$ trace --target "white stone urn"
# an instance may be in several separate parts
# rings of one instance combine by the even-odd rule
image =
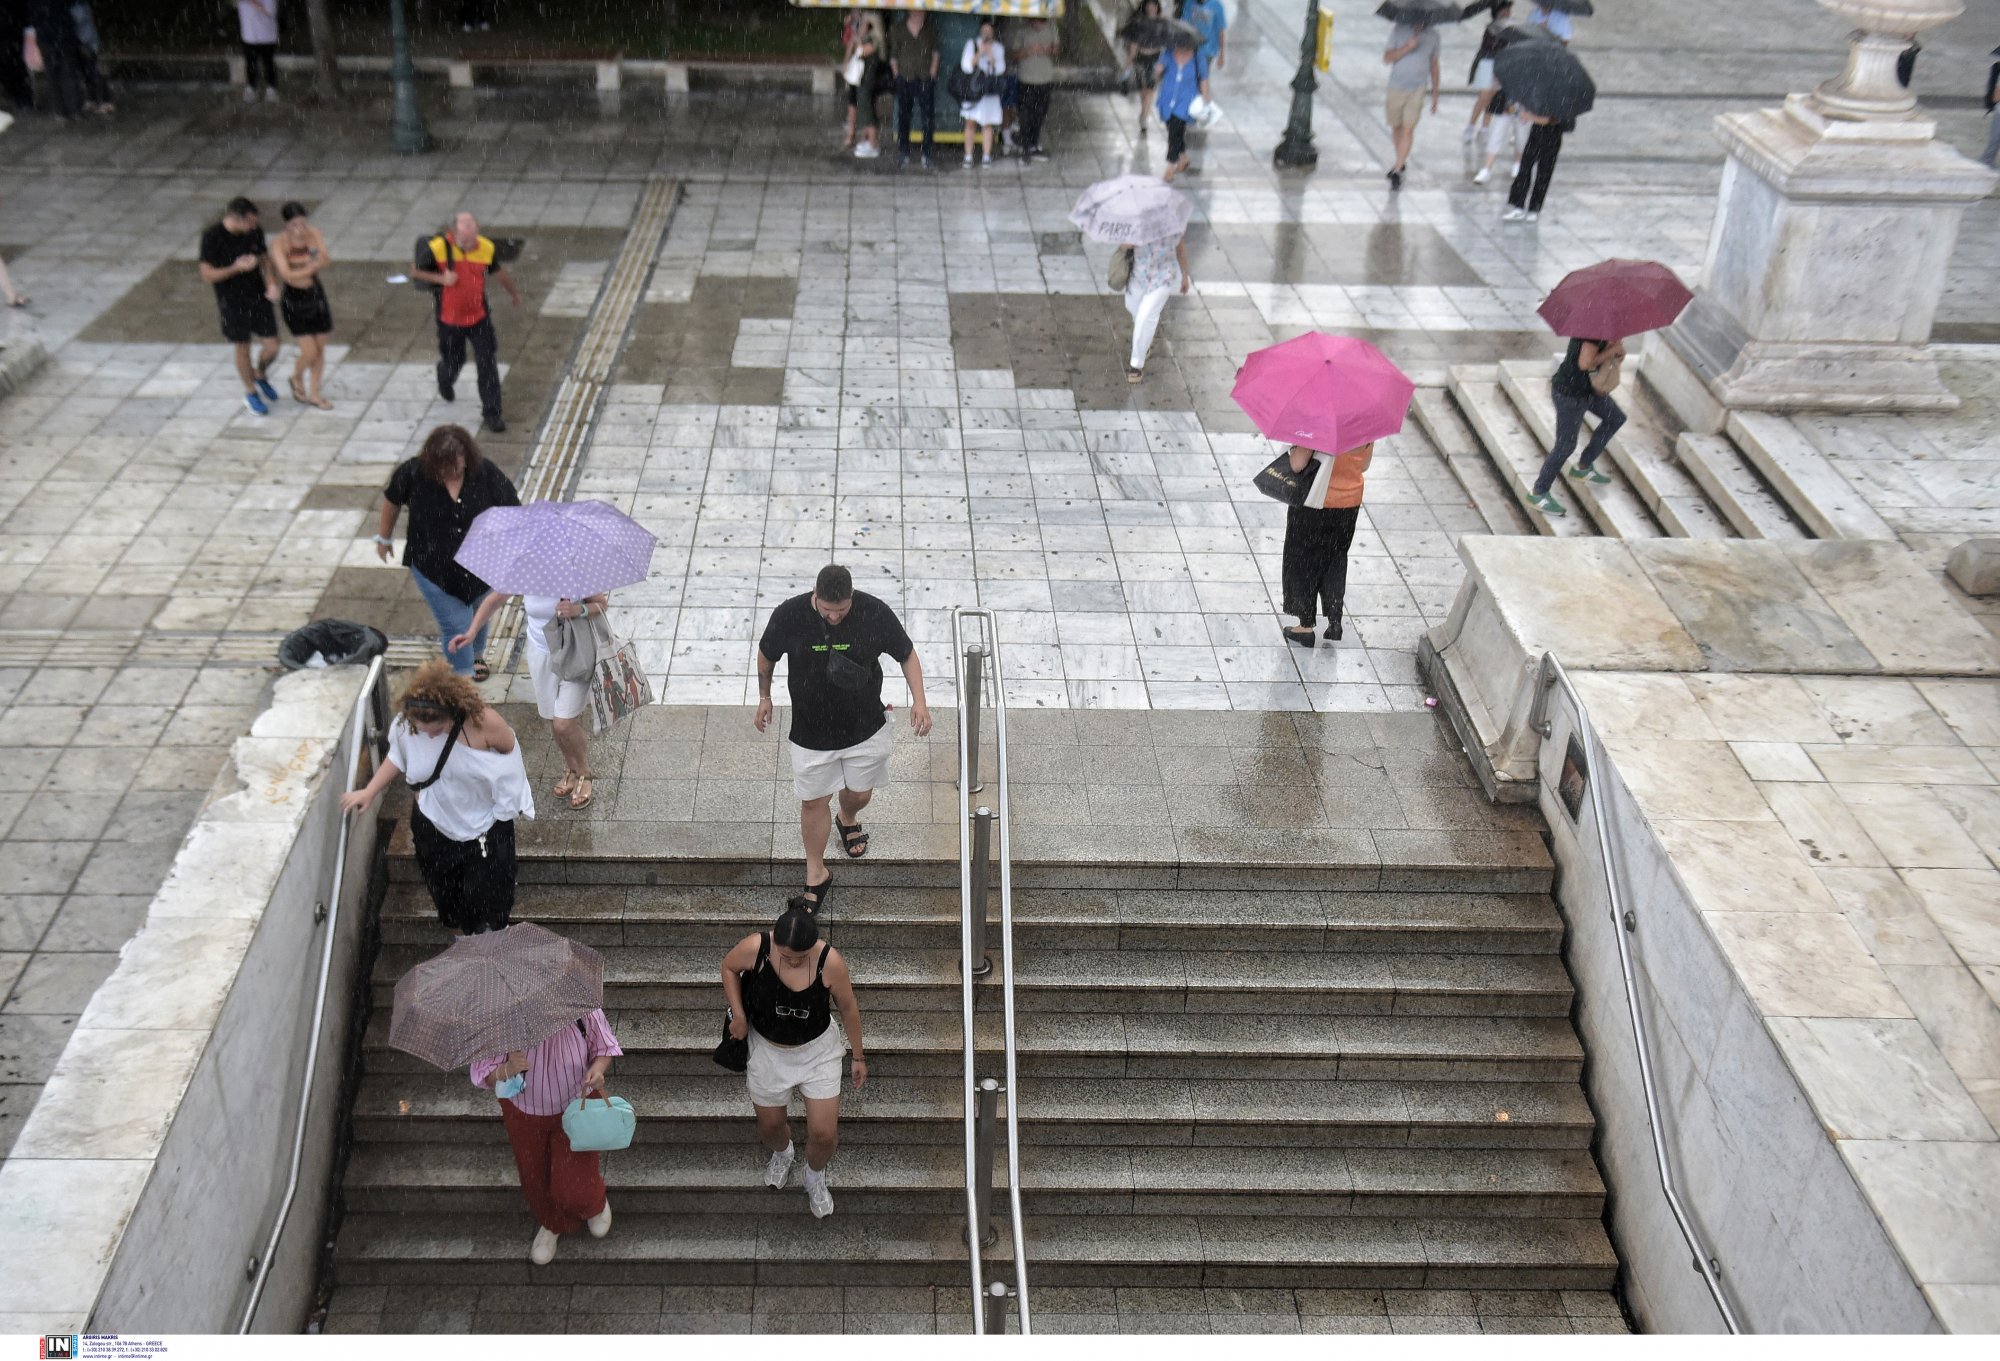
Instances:
[[[1818,87],[1811,100],[1824,116],[1849,122],[1913,117],[1916,98],[1898,82],[1895,64],[1915,36],[1963,14],[1963,0],[1817,0],[1820,5],[1854,24],[1846,68],[1841,76]]]

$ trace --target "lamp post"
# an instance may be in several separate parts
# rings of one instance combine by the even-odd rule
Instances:
[[[415,71],[405,10],[405,0],[390,0],[394,102],[392,144],[396,152],[407,155],[422,154],[431,150],[434,145],[426,129],[417,97]]]
[[[1313,98],[1318,86],[1314,70],[1317,51],[1320,16],[1320,0],[1308,0],[1299,66],[1291,85],[1293,96],[1288,122],[1281,142],[1273,154],[1276,166],[1288,168],[1314,168],[1318,159],[1311,128]]]

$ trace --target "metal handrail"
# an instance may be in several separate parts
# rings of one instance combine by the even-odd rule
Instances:
[[[1604,880],[1638,1060],[1654,1156],[1661,1187],[1680,1232],[1730,1334],[1741,1334],[1742,1328],[1720,1280],[1720,1263],[1704,1248],[1682,1204],[1668,1154],[1646,1029],[1637,989],[1631,951],[1624,937],[1637,931],[1637,916],[1626,904],[1602,791],[1603,751],[1585,707],[1565,669],[1552,652],[1544,652],[1539,669],[1530,725],[1547,741],[1554,727],[1547,714],[1547,700],[1552,687],[1559,685],[1570,698],[1584,747],[1587,765],[1585,782],[1604,870]]]
[[[971,964],[985,953],[985,911],[974,916],[974,843],[972,797],[977,780],[974,741],[981,698],[976,670],[967,684],[965,625],[968,619],[981,619],[994,696],[994,800],[997,828],[1000,915],[1000,961],[1009,1205],[1020,1334],[1032,1333],[1021,1194],[1010,838],[1005,704],[996,617],[990,609],[966,607],[952,610],[954,666],[958,671],[959,812],[964,1062],[966,1209],[973,1331],[983,1336],[1004,1305],[1005,1283],[985,1281],[981,1242],[988,1203],[984,1185],[991,1171],[979,1167],[980,1084],[976,1076],[975,975]],[[976,865],[983,884],[988,871],[983,855]]]
[[[329,893],[320,908],[324,910],[324,935],[308,1050],[300,1085],[288,1180],[280,1208],[263,1253],[257,1261],[255,1277],[237,1333],[247,1335],[252,1325],[298,1190],[312,1094],[320,1048],[332,961],[339,924],[352,813],[341,811]],[[350,741],[342,750],[343,794],[354,791],[362,744],[375,742],[385,729],[388,712],[384,657],[372,659],[362,692],[355,702],[349,727]]]

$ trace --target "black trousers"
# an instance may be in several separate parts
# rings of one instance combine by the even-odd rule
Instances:
[[[24,58],[24,30],[27,25],[27,7],[18,0],[0,0],[0,91],[17,110],[26,111],[35,108],[33,83]]]
[[[1186,153],[1186,141],[1187,121],[1180,118],[1168,118],[1165,122],[1167,133],[1166,162],[1170,166],[1176,164]]]
[[[502,417],[502,386],[497,361],[497,338],[490,315],[469,326],[452,326],[441,321],[437,324],[440,358],[437,373],[440,392],[453,389],[464,366],[468,342],[473,353],[482,413],[489,421],[496,421]]]
[[[263,76],[262,85],[269,89],[277,89],[278,79],[275,57],[277,49],[275,44],[253,44],[245,42],[242,46],[246,67],[246,87],[254,89],[259,86],[259,71],[261,66]]]
[[[49,111],[61,117],[73,118],[81,114],[84,95],[80,67],[80,45],[65,5],[31,6],[30,15],[36,29],[37,43],[44,62],[44,71],[51,103]]]
[[[1539,213],[1546,198],[1555,165],[1561,149],[1564,134],[1553,125],[1536,123],[1531,129],[1521,156],[1521,167],[1510,187],[1509,206]]]
[[[504,929],[509,923],[514,902],[517,871],[514,821],[495,821],[482,840],[459,842],[447,837],[413,803],[412,808],[413,847],[420,871],[443,925],[469,935]]]
[[[78,45],[79,69],[85,97],[88,102],[101,105],[112,103],[111,91],[107,80],[103,74],[97,53]]]
[[[1042,130],[1051,104],[1053,84],[1033,84],[1023,83],[1020,87],[1018,110],[1019,120],[1018,144],[1025,150],[1039,150]]]
[[[936,125],[935,98],[935,80],[897,77],[895,81],[895,104],[901,155],[906,160],[911,150],[914,116],[921,115],[924,133],[923,156],[930,156],[934,145]]]
[[[1316,510],[1293,506],[1288,512],[1282,559],[1283,611],[1297,616],[1303,626],[1313,627],[1322,604],[1329,623],[1338,624],[1342,617],[1348,553],[1357,528],[1359,507]]]

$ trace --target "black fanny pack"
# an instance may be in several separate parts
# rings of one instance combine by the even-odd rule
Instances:
[[[869,669],[837,650],[831,640],[830,629],[823,627],[823,639],[826,652],[826,674],[829,684],[840,690],[857,693],[870,687],[874,679]]]

